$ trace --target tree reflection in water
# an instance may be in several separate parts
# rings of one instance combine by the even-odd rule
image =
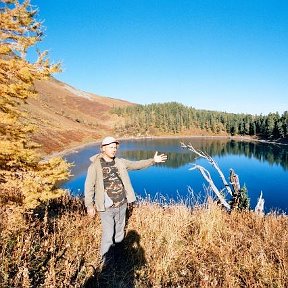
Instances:
[[[249,158],[253,157],[264,162],[266,161],[270,164],[276,164],[281,166],[286,171],[288,168],[288,147],[284,145],[273,144],[258,142],[237,141],[226,139],[219,140],[221,139],[207,141],[207,138],[206,141],[201,141],[193,142],[193,146],[197,149],[207,152],[212,157],[219,156],[223,156],[227,154],[238,155],[243,155]],[[169,142],[171,145],[171,139],[162,139],[161,142],[165,149],[164,153],[168,155],[168,159],[165,164],[166,167],[177,168],[187,164],[195,162],[196,157],[193,153],[189,153],[185,150],[180,148],[180,141],[178,141],[179,145],[179,149],[169,149]],[[137,150],[127,150],[121,152],[121,157],[131,159],[144,159],[153,157],[154,150],[145,150],[145,145],[142,150],[140,145]],[[181,141],[188,145],[189,139],[181,138]],[[161,149],[161,146],[154,145],[156,149]]]

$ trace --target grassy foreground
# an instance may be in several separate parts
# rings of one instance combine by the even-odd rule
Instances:
[[[164,208],[156,203],[142,202],[134,209],[127,226],[127,233],[121,247],[114,247],[113,257],[110,264],[104,267],[100,266],[99,251],[101,228],[98,216],[92,219],[85,215],[82,202],[77,199],[64,198],[50,204],[49,209],[39,210],[36,215],[27,215],[24,220],[11,210],[1,210],[0,227],[1,231],[0,248],[1,261],[0,266],[0,287],[7,287],[287,287],[288,279],[288,218],[284,215],[271,214],[262,217],[252,212],[233,212],[229,214],[212,202],[190,210],[184,205],[172,205]]]

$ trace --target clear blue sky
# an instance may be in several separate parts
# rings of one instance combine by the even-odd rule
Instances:
[[[288,109],[288,0],[127,0],[89,0],[83,1],[59,0],[31,0],[31,3],[39,8],[39,18],[44,20],[45,36],[38,48],[49,50],[50,60],[62,62],[63,72],[54,76],[78,89],[104,96],[127,100],[135,103],[144,104],[176,101],[195,108],[237,113],[266,114],[277,111],[281,114]]]

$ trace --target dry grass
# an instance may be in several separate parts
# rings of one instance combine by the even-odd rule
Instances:
[[[127,226],[127,235],[120,249],[114,251],[117,260],[108,268],[100,266],[99,249],[101,230],[99,218],[91,219],[85,215],[82,202],[76,199],[64,199],[60,202],[51,204],[49,209],[39,210],[37,216],[29,215],[21,220],[15,212],[2,209],[0,249],[1,256],[0,287],[207,287],[287,287],[288,279],[288,216],[273,214],[262,217],[252,212],[240,212],[227,213],[211,202],[191,210],[184,205],[174,205],[163,207],[156,203],[143,202],[134,209]]]

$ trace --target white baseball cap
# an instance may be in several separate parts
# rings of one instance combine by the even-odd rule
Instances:
[[[114,138],[115,137],[107,136],[109,137],[105,137],[102,141],[102,146],[108,145],[114,143],[119,144],[119,141]]]

